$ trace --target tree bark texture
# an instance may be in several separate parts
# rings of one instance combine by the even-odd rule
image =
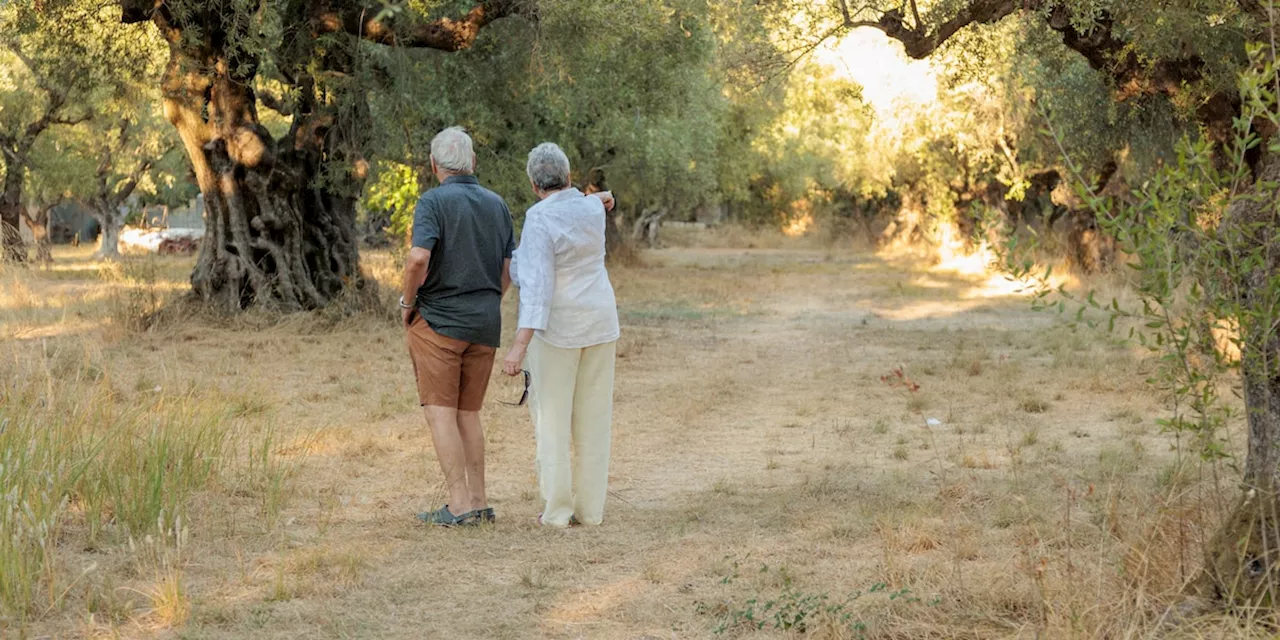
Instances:
[[[36,263],[43,265],[49,265],[53,262],[51,241],[48,230],[52,205],[43,207],[32,207],[31,212],[23,211],[21,215],[31,232],[36,246]]]
[[[328,136],[329,120],[319,113],[297,116],[288,137],[278,143],[258,121],[256,99],[248,78],[234,76],[224,52],[212,50],[210,59],[194,59],[179,41],[171,44],[171,58],[163,81],[165,113],[183,141],[206,203],[206,233],[192,278],[193,293],[208,305],[235,312],[255,304],[267,304],[291,311],[322,307],[348,286],[362,286],[355,232],[355,197],[319,183],[332,138]]]
[[[99,246],[94,255],[96,259],[111,260],[118,260],[121,256],[119,248],[120,234],[124,221],[124,215],[118,207],[101,207],[95,206],[92,215],[100,225]]]
[[[652,249],[660,247],[659,233],[662,219],[668,216],[671,208],[660,203],[656,203],[643,209],[634,221],[631,239],[633,243],[645,242],[648,248]]]
[[[1204,571],[1190,589],[1198,595],[1236,605],[1274,607],[1280,594],[1280,333],[1275,325],[1276,275],[1280,273],[1280,248],[1276,242],[1277,215],[1273,196],[1264,200],[1252,199],[1237,200],[1228,211],[1225,222],[1238,232],[1239,255],[1258,257],[1234,288],[1244,315],[1239,320],[1241,343],[1240,363],[1248,429],[1248,448],[1243,482],[1244,492],[1208,546]],[[1257,188],[1273,190],[1280,184],[1280,155],[1265,151],[1255,171]]]
[[[381,44],[454,51],[471,46],[483,26],[524,6],[517,0],[488,0],[477,3],[463,18],[397,22],[397,16],[386,17],[381,3],[358,0],[295,0],[282,6],[285,36],[275,51],[254,53],[238,45],[242,27],[224,13],[237,10],[216,2],[189,2],[180,16],[164,0],[120,0],[126,22],[153,21],[170,42],[170,58],[162,83],[165,114],[180,135],[206,203],[206,233],[191,280],[194,295],[209,305],[232,312],[261,304],[288,311],[321,308],[347,291],[367,288],[360,270],[355,202],[367,171],[361,138],[373,127],[364,89],[344,90],[317,86],[317,77],[350,78],[358,75],[353,54],[359,38]],[[270,56],[283,80],[296,91],[296,104],[284,104],[263,95],[262,102],[292,118],[290,131],[277,141],[260,122],[254,85],[260,61]],[[328,36],[323,49],[317,44],[322,36]]]
[[[22,194],[22,171],[7,169],[2,192],[0,192],[0,247],[2,251],[0,262],[26,262],[29,255],[20,231],[20,226],[23,214],[21,198]]]

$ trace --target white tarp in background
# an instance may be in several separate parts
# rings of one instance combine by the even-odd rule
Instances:
[[[179,228],[161,229],[126,228],[121,231],[120,240],[120,248],[122,252],[131,253],[158,253],[162,245],[167,241],[182,243],[198,243],[205,234],[204,229]]]

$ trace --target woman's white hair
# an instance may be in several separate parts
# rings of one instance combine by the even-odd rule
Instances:
[[[527,174],[533,184],[543,191],[551,191],[567,188],[570,184],[570,164],[567,156],[561,148],[554,143],[546,142],[535,147],[529,154],[527,164]]]
[[[474,172],[475,164],[475,158],[472,140],[462,127],[454,126],[445,129],[435,136],[431,144],[431,155],[438,167],[447,171],[460,174],[470,174]]]

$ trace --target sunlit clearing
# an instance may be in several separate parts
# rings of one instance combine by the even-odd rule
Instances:
[[[804,236],[811,228],[815,221],[812,212],[812,205],[806,200],[800,200],[792,204],[792,213],[789,219],[783,227],[782,231],[786,236],[794,238]]]
[[[964,295],[967,299],[1009,297],[1029,294],[1040,286],[1057,287],[1071,282],[1070,278],[1053,273],[1047,282],[1040,282],[1034,279],[1015,279],[1001,272],[1000,258],[986,242],[971,248],[951,225],[943,225],[940,231],[937,251],[938,261],[933,270],[983,278],[982,282]]]
[[[996,260],[996,256],[985,243],[976,248],[968,247],[966,242],[961,238],[952,225],[942,225],[939,233],[937,270],[954,272],[966,275],[985,275],[991,273]]]
[[[833,69],[837,77],[848,78],[862,85],[864,100],[874,108],[882,126],[893,126],[899,119],[905,107],[931,104],[937,101],[938,87],[936,75],[930,62],[911,60],[905,55],[902,45],[892,40],[876,29],[857,29],[840,40],[829,42],[814,52],[815,60]]]

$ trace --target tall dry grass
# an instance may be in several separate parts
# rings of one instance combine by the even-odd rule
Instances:
[[[192,526],[202,526],[237,509],[235,495],[259,496],[260,505],[253,514],[269,527],[288,498],[296,463],[276,455],[279,437],[274,430],[246,420],[243,407],[198,385],[167,389],[144,376],[126,380],[103,346],[128,344],[131,335],[156,329],[158,315],[181,285],[163,274],[174,262],[135,261],[97,265],[78,274],[98,281],[96,287],[64,292],[56,272],[41,272],[37,277],[13,267],[0,275],[4,282],[0,325],[7,337],[0,345],[0,635],[69,609],[97,609],[120,600],[122,588],[151,603],[145,607],[126,606],[116,613],[127,618],[149,617],[180,624],[190,606],[183,587],[184,546]],[[128,572],[142,586],[118,587],[119,574],[103,582],[101,574],[112,573],[93,560],[93,552],[127,556]],[[32,327],[77,323],[83,317],[95,317],[96,329],[83,335],[24,336]]]

